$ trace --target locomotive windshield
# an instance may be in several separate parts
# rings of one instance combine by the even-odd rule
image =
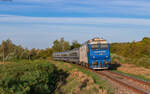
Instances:
[[[108,44],[92,44],[92,49],[94,50],[98,49],[102,49],[103,50],[108,49]]]
[[[92,49],[99,49],[99,44],[92,44]]]
[[[108,49],[108,44],[101,44],[100,47],[100,49]]]

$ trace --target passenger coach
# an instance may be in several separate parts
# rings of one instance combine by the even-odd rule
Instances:
[[[83,66],[90,67],[88,68],[95,69],[108,69],[110,66],[111,61],[110,54],[110,44],[105,40],[101,38],[94,38],[90,40],[89,40],[83,44],[80,48],[78,48],[68,51],[63,52],[59,52],[53,53],[53,59],[55,60],[59,60],[63,61],[70,62],[82,65]]]

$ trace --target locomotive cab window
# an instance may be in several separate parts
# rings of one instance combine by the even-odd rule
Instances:
[[[97,50],[95,49],[99,49],[99,44],[92,44],[92,49]]]
[[[102,49],[108,49],[108,44],[101,44],[100,47]]]

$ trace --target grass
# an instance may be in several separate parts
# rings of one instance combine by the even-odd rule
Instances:
[[[133,64],[137,66],[141,66],[145,68],[150,68],[150,58],[146,57],[136,58],[129,58],[121,56],[115,54],[111,54],[111,56],[112,62],[123,63]]]
[[[127,58],[120,56],[119,56],[115,54],[110,55],[112,56],[112,62],[116,62],[122,64],[120,63],[124,64],[128,63],[129,64],[133,64],[137,66],[138,67],[150,68],[150,59],[148,58],[142,57],[144,58],[134,59]],[[138,75],[140,74],[134,75],[136,74],[126,73],[121,71],[115,70],[113,70],[113,71],[123,74],[136,78],[142,80],[150,82],[150,79],[146,77],[143,75]]]
[[[123,72],[122,71],[114,70],[112,71],[123,74],[134,78],[148,82],[150,82],[150,79],[145,77],[146,76],[132,74]]]
[[[94,81],[94,83],[98,85],[100,89],[105,90],[107,90],[108,94],[113,94],[113,92],[114,92],[112,88],[108,83],[108,82],[101,79],[100,76],[99,76],[95,73],[85,69],[81,68],[81,67],[74,64],[66,63],[67,62],[55,61],[49,61],[51,62],[57,66],[59,70],[60,67],[60,69],[64,69],[69,72],[70,71],[74,70],[75,69],[76,69],[87,75],[87,76],[92,78]],[[92,90],[93,91],[95,91],[97,89],[93,87]],[[93,93],[88,93],[91,91],[87,92],[87,94],[91,94]],[[75,82],[74,84],[71,85],[74,86]]]

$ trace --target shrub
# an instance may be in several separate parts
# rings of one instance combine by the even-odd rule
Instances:
[[[48,94],[54,91],[57,85],[57,81],[59,80],[59,72],[56,67],[48,62],[44,61],[34,61],[30,63],[26,61],[27,62],[23,61],[24,62],[19,62],[10,64],[6,64],[0,65],[0,90],[1,94]]]

